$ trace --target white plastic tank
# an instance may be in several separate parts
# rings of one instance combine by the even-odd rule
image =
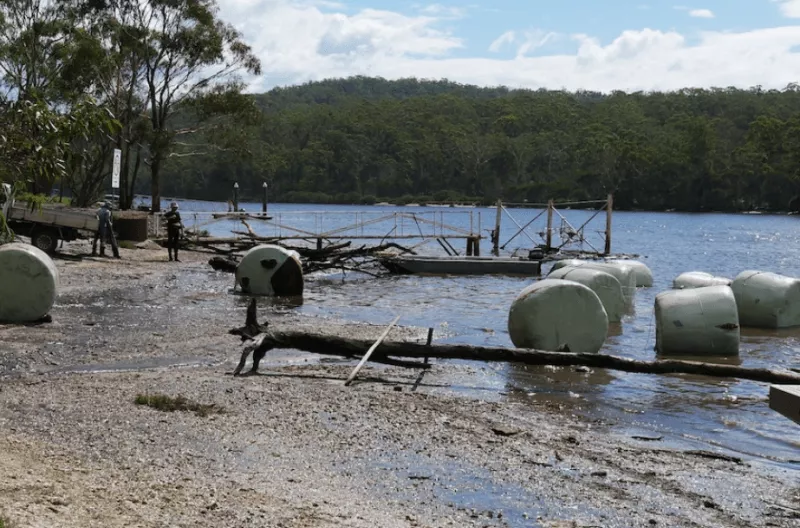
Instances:
[[[572,267],[578,267],[586,263],[586,260],[576,259],[566,259],[562,260],[558,260],[554,262],[549,273],[553,273],[555,271],[567,266]]]
[[[732,281],[728,278],[715,276],[705,272],[694,271],[690,272],[686,272],[681,274],[673,280],[673,289],[688,289],[719,285],[730,286]]]
[[[0,246],[0,322],[33,322],[41,319],[49,313],[55,303],[59,286],[59,278],[58,271],[52,259],[43,251],[32,245],[19,243],[13,243]]]
[[[657,354],[695,356],[735,356],[739,354],[740,330],[736,300],[730,287],[721,285],[681,290],[671,290],[659,293],[655,299],[656,341]]]
[[[610,323],[620,322],[627,306],[619,281],[612,275],[606,272],[582,267],[573,267],[567,266],[551,272],[547,278],[570,280],[585,285],[597,294],[603,305]]]
[[[738,306],[739,318],[742,326],[760,328],[784,328],[800,326],[800,280],[793,278],[773,273],[748,270],[739,274],[733,281],[731,285]]]
[[[642,262],[637,260],[619,259],[609,261],[607,262],[613,264],[619,264],[631,267],[635,275],[636,287],[653,287],[653,277],[652,272],[648,266]]]
[[[568,280],[546,278],[525,288],[512,303],[508,318],[508,332],[515,347],[553,351],[585,352],[594,353],[600,350],[606,339],[608,331],[608,317],[601,301],[595,292],[585,285]]]
[[[301,262],[299,254],[295,251],[272,245],[259,245],[249,250],[243,257],[236,269],[235,275],[236,285],[242,293],[256,295],[279,296],[299,296],[303,294],[304,282]]]

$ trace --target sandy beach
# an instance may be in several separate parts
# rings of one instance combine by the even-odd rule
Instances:
[[[182,252],[182,263],[166,262],[166,251],[122,250],[122,260],[87,258],[85,246],[74,243],[57,262],[63,287],[51,323],[30,326],[0,325],[0,515],[6,527],[173,526],[253,527],[386,527],[505,526],[509,527],[756,526],[796,527],[800,521],[800,474],[774,465],[664,445],[658,440],[613,434],[602,420],[587,423],[563,404],[476,400],[443,390],[452,379],[471,374],[465,364],[437,362],[420,380],[418,371],[369,364],[350,388],[342,385],[355,362],[289,351],[273,351],[262,364],[261,376],[231,377],[242,343],[227,331],[244,323],[246,299],[231,301],[232,276],[210,270],[207,254]],[[279,303],[259,310],[272,326],[377,338],[383,328],[300,316]],[[166,412],[134,402],[161,393],[211,407],[212,413]],[[388,338],[423,340],[426,329],[399,327]]]

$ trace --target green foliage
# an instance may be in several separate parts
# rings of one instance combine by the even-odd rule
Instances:
[[[249,158],[219,156],[213,163],[172,159],[165,167],[165,193],[207,199],[230,196],[233,182],[239,182],[242,195],[259,199],[262,182],[269,181],[271,201],[339,203],[386,201],[397,203],[491,203],[500,197],[507,202],[543,203],[549,200],[596,200],[614,192],[616,208],[629,209],[711,211],[800,209],[800,90],[794,85],[783,90],[689,89],[667,93],[600,93],[470,87],[444,81],[432,82],[409,79],[394,81],[356,77],[277,89],[254,98],[266,116],[260,124],[247,128]]]
[[[214,404],[202,404],[189,400],[182,396],[173,397],[162,394],[138,394],[134,401],[135,404],[149,407],[164,412],[174,412],[178,411],[187,412],[193,412],[199,416],[204,417],[214,414],[222,414],[226,411]]]

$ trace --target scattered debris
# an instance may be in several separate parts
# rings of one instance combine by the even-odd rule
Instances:
[[[164,412],[173,412],[178,411],[193,412],[202,418],[212,414],[223,414],[225,411],[220,407],[215,404],[202,404],[189,400],[182,396],[173,397],[162,394],[140,394],[136,396],[134,403],[137,405],[143,405]]]
[[[491,429],[496,435],[506,437],[514,436],[524,432],[524,430],[516,427],[504,425],[500,424],[495,426]]]
[[[650,436],[634,435],[630,438],[637,440],[644,441],[659,441],[663,439],[663,436],[656,436],[652,437]]]

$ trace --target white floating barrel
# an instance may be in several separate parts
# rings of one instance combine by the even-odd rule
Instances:
[[[732,281],[724,277],[718,277],[708,273],[696,271],[683,273],[674,279],[673,284],[673,289],[691,289],[719,285],[730,286]]]
[[[251,249],[244,255],[235,272],[236,284],[242,292],[255,295],[296,296],[302,295],[304,287],[302,266],[298,252],[272,245],[260,245]]]
[[[549,278],[537,282],[526,288],[520,293],[511,305],[508,320],[508,329],[511,340],[516,347],[553,351],[564,350],[593,353],[599,351],[605,341],[608,331],[608,316],[597,294],[588,287],[573,281]]]
[[[607,314],[608,322],[619,322],[625,310],[626,304],[620,283],[614,276],[606,272],[582,267],[573,267],[567,266],[551,272],[548,276],[549,279],[559,279],[570,280],[585,285],[594,291],[601,301]]]
[[[800,280],[790,277],[780,275],[773,273],[749,270],[741,273],[736,277],[731,285],[737,302],[740,322],[743,326],[761,328],[783,328],[800,326]]]
[[[586,260],[574,259],[566,259],[555,261],[548,275],[564,267],[578,267],[586,263]]]
[[[631,267],[633,270],[635,277],[636,287],[653,287],[653,277],[652,272],[646,264],[636,260],[612,260],[607,263],[615,264],[619,264]]]
[[[730,287],[720,285],[682,290],[672,290],[659,293],[655,299],[656,339],[656,350],[658,354],[673,355],[712,356],[734,356],[739,354],[740,330],[736,300]]]
[[[34,246],[20,243],[14,243],[0,246],[0,322],[31,322],[39,320],[48,314],[55,302],[59,285],[58,271],[52,259],[44,252]]]

